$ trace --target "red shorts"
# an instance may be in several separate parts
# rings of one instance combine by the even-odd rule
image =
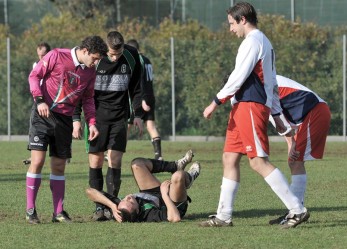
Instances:
[[[269,108],[261,104],[253,102],[240,102],[234,105],[229,118],[224,148],[224,152],[232,152],[246,154],[249,158],[258,157],[268,157],[269,153],[269,143],[267,133],[268,119],[270,112]]]
[[[297,161],[304,161],[317,159],[321,159],[323,156],[326,140],[329,131],[331,115],[328,105],[325,103],[319,103],[307,114],[302,124],[299,126],[295,136],[296,144],[296,150],[300,152],[300,155]]]

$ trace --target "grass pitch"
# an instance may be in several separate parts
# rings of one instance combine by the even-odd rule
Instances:
[[[25,142],[0,142],[1,157],[0,162],[0,184],[1,188],[0,213],[0,248],[149,248],[316,248],[346,248],[347,242],[347,178],[347,143],[339,142],[327,142],[325,159],[307,163],[308,183],[306,198],[306,206],[311,214],[310,220],[294,229],[282,230],[277,226],[268,225],[269,220],[285,212],[284,206],[261,177],[249,168],[246,156],[241,161],[241,184],[236,200],[233,216],[234,227],[222,228],[198,228],[198,222],[206,219],[208,215],[216,212],[222,176],[221,158],[223,142],[163,142],[163,155],[165,160],[175,160],[183,156],[188,149],[192,148],[195,153],[194,161],[199,160],[202,166],[201,174],[188,193],[193,200],[183,221],[175,224],[165,223],[148,223],[120,224],[113,222],[92,222],[91,217],[94,206],[87,198],[84,191],[88,186],[88,161],[83,142],[74,140],[72,162],[66,167],[66,193],[64,206],[73,220],[73,224],[55,224],[51,223],[52,209],[51,193],[49,187],[49,159],[43,171],[43,178],[37,201],[37,209],[42,225],[30,225],[25,223],[25,175],[28,168],[20,162],[29,156]],[[130,162],[134,157],[153,157],[153,150],[149,141],[129,141],[127,151],[123,159],[122,183],[120,196],[137,191],[136,185],[131,175]],[[271,161],[289,178],[289,171],[286,161],[286,143],[271,143]],[[161,173],[158,177],[162,180],[170,177],[169,173]]]

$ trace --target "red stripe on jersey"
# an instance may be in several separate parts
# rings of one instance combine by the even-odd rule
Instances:
[[[254,70],[253,71],[259,78],[264,85],[264,74],[262,65],[262,61],[260,59],[255,66]]]
[[[225,98],[221,99],[218,100],[223,104],[225,103],[233,97],[234,95],[230,96],[229,96]]]
[[[298,89],[287,87],[278,87],[279,94],[279,98],[281,99],[294,92],[298,91]]]

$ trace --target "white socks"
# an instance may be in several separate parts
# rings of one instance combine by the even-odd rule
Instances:
[[[298,198],[301,203],[304,204],[304,197],[306,189],[307,179],[307,175],[305,174],[301,174],[303,175],[292,175],[291,178],[291,182],[290,189],[294,195]]]
[[[234,181],[223,177],[222,182],[220,196],[217,212],[217,218],[224,221],[229,222],[231,221],[232,214],[234,201],[239,186],[239,182]]]
[[[264,179],[269,185],[276,194],[282,201],[285,205],[289,211],[289,212],[294,214],[298,214],[302,213],[306,211],[302,204],[299,200],[291,191],[288,184],[287,180],[278,168],[274,170],[266,177]]]

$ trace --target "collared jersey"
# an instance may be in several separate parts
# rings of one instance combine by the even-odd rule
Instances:
[[[130,46],[125,44],[123,54],[116,62],[112,62],[107,56],[101,59],[97,67],[97,72],[94,89],[96,94],[94,95],[96,110],[96,117],[99,123],[108,123],[127,119],[129,110],[129,97],[133,105],[136,117],[141,107],[141,88],[140,84],[141,70],[141,64],[138,52],[137,50]]]
[[[302,123],[305,117],[317,104],[321,102],[325,103],[325,101],[321,98],[314,92],[308,88],[291,79],[278,75],[276,77],[277,79],[280,101],[283,112],[288,121],[296,125]]]
[[[259,30],[256,29],[249,32],[239,47],[234,70],[229,77],[227,82],[221,90],[217,94],[215,100],[216,104],[221,104],[235,96],[235,101],[240,102],[257,102],[273,109],[272,113],[281,112],[278,97],[275,90],[276,84],[275,54],[272,45],[266,36]]]
[[[37,64],[30,73],[29,77],[30,91],[33,97],[43,96],[45,103],[49,106],[51,111],[70,116],[72,117],[75,107],[81,99],[83,106],[86,120],[89,125],[96,124],[95,117],[94,93],[95,69],[86,67],[78,62],[75,52],[76,48],[71,49],[57,48],[46,54]]]

